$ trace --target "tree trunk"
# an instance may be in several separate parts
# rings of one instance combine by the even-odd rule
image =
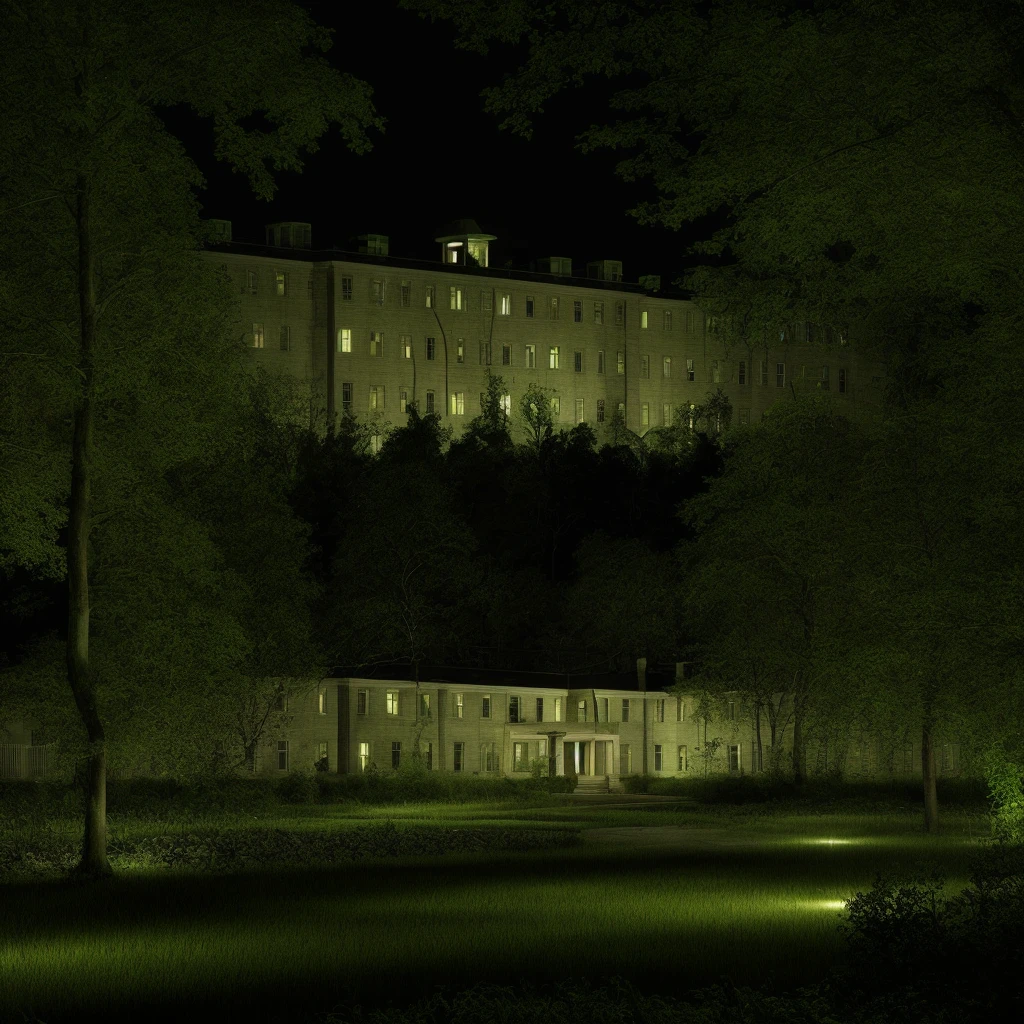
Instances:
[[[80,307],[80,370],[83,379],[81,395],[74,416],[67,558],[69,611],[66,656],[68,681],[88,738],[89,752],[85,776],[86,802],[84,834],[81,859],[75,872],[88,878],[112,874],[106,852],[106,758],[104,730],[97,711],[94,681],[91,675],[89,656],[90,611],[88,573],[88,547],[90,528],[90,493],[94,411],[91,391],[95,340],[95,288],[88,183],[82,174],[77,181],[78,284]]]
[[[800,703],[797,699],[794,703],[794,724],[793,739],[792,762],[794,781],[798,786],[804,782],[804,759],[802,725],[802,711]]]
[[[933,833],[938,830],[938,810],[935,759],[932,731],[932,724],[930,716],[926,714],[922,729],[922,770],[924,805],[924,824],[927,832]]]
[[[763,751],[761,729],[761,706],[759,700],[755,706],[756,728],[757,760],[757,770],[759,773],[763,772]]]

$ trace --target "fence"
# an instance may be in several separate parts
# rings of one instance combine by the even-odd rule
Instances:
[[[44,777],[52,766],[55,758],[56,750],[56,743],[42,745],[14,744],[0,744],[0,778],[38,779]]]

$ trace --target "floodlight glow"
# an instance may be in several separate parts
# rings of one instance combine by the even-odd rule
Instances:
[[[839,845],[848,845],[856,842],[853,839],[843,838],[838,839],[834,838],[815,838],[807,841],[816,845],[826,845],[830,846]]]

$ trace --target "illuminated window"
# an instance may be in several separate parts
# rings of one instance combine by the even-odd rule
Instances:
[[[491,365],[491,343],[482,341],[479,348],[480,356],[480,364],[488,366]]]
[[[583,305],[581,300],[573,300],[573,318],[575,323],[582,323],[583,315]]]
[[[385,404],[385,389],[383,385],[371,385],[369,391],[369,412],[380,412],[384,410]]]
[[[357,690],[357,715],[368,715],[369,695],[369,690],[365,689]]]
[[[579,398],[575,400],[575,422],[579,424],[584,422],[584,398]]]
[[[337,352],[340,353],[350,354],[352,350],[352,340],[351,329],[345,328],[339,328],[337,332]]]
[[[289,767],[289,740],[279,740],[277,746],[277,768],[281,771],[287,771]]]
[[[375,331],[371,331],[370,346],[370,355],[376,357],[383,357],[383,347],[384,337],[383,332]]]
[[[384,306],[385,290],[385,281],[378,279],[371,281],[371,300],[376,306]]]
[[[594,302],[594,321],[596,324],[603,325],[604,307],[604,302]]]
[[[712,360],[712,381],[715,383],[720,383],[721,379],[720,362],[719,360]]]
[[[624,321],[624,303],[618,300],[615,304],[615,325],[622,325]]]
[[[400,768],[402,743],[399,741],[393,741],[391,747],[391,765],[394,770]]]
[[[342,387],[342,410],[344,414],[351,414],[353,401],[353,391],[354,385],[350,382],[343,382]]]
[[[625,353],[622,351],[617,351],[617,374],[625,374]]]
[[[535,700],[535,713],[536,715],[535,720],[538,722],[544,722],[544,697],[537,697]]]
[[[400,335],[400,346],[405,359],[412,359],[412,336],[408,335]]]
[[[740,361],[738,365],[738,385],[746,385],[746,361]]]
[[[425,291],[425,308],[434,308],[436,303],[435,294],[435,287],[432,285],[427,285]]]
[[[403,280],[400,285],[400,300],[401,306],[407,308],[411,306],[411,290],[412,288],[411,281]]]
[[[247,289],[250,294],[256,295],[258,291],[258,275],[256,271],[249,270],[251,271],[247,271]]]
[[[368,742],[359,742],[359,752],[358,754],[360,771],[364,771],[368,768],[370,761],[370,746]]]
[[[464,339],[458,338],[456,346],[456,359],[457,363],[463,363],[465,358],[465,350]]]
[[[528,744],[525,742],[513,742],[513,772],[524,772],[528,771],[528,757],[527,752]]]
[[[663,427],[669,427],[672,425],[673,413],[673,405],[670,403],[663,403]]]
[[[510,316],[511,314],[512,298],[510,294],[502,294],[500,301],[500,314],[504,316]]]
[[[452,392],[450,398],[451,415],[465,415],[465,409],[464,392]]]
[[[353,296],[353,278],[350,276],[343,276],[341,279],[341,298],[345,301],[351,301]]]
[[[450,310],[454,310],[461,311],[463,308],[463,290],[455,286],[450,286]]]
[[[259,349],[264,348],[265,341],[264,336],[264,327],[262,323],[253,323],[253,347]]]
[[[583,372],[583,351],[574,351],[574,372],[579,373]]]
[[[672,329],[672,311],[664,311],[664,330],[669,331]]]
[[[695,368],[693,359],[687,359],[686,362],[687,382],[695,382]]]
[[[408,406],[408,393],[407,389],[400,389],[400,412],[404,414],[407,412]]]
[[[275,274],[276,295],[281,296],[286,296],[286,273],[278,271]]]
[[[481,699],[481,717],[488,719],[491,717],[491,699],[490,695],[484,695]]]
[[[597,406],[596,417],[598,423],[603,423],[605,420],[605,399],[597,399]]]
[[[739,744],[728,744],[728,769],[730,773],[737,774],[741,771],[741,756]]]
[[[663,378],[671,378],[671,357],[665,356],[663,359]]]
[[[435,410],[435,405],[434,403],[435,395],[433,391],[426,391],[426,415],[433,415]]]
[[[844,368],[840,368],[838,372],[838,392],[841,394],[847,394],[847,373]]]
[[[505,417],[508,418],[511,414],[511,398],[510,394],[502,394],[499,401],[500,407]]]
[[[640,316],[640,325],[641,329],[648,329],[648,311],[642,310]]]
[[[785,385],[785,363],[780,362],[776,364],[776,384],[777,388],[783,388]]]
[[[584,698],[578,701],[577,708],[577,722],[587,722],[587,702]]]
[[[464,742],[455,742],[453,752],[453,772],[463,772],[465,765],[465,746]]]
[[[559,298],[553,295],[550,300],[549,314],[551,320],[557,320],[559,312]]]
[[[399,691],[386,691],[386,710],[387,714],[397,716],[399,713]]]
[[[627,697],[622,699],[621,716],[621,721],[627,724],[630,720],[630,701]]]
[[[563,698],[557,696],[554,700],[554,722],[562,722],[562,706]]]
[[[435,360],[436,356],[436,339],[432,337],[426,337],[426,360]]]
[[[549,369],[559,369],[559,346],[552,346],[549,350]]]
[[[557,419],[560,415],[560,396],[553,396],[550,401],[550,407],[553,418]]]
[[[454,693],[453,708],[453,717],[461,720],[464,716],[464,693]]]
[[[760,382],[761,386],[767,386],[768,382],[768,376],[767,361],[763,359],[760,363]]]
[[[318,713],[322,715],[326,714],[326,692],[322,690],[318,692]]]
[[[597,352],[597,374],[605,374],[605,359],[604,350]]]
[[[534,298],[530,296],[526,296],[526,312],[525,314],[527,318],[534,318]]]
[[[525,345],[525,360],[524,364],[526,368],[536,368],[536,350],[535,345]]]
[[[830,370],[829,366],[822,366],[820,386],[822,390],[830,390]]]
[[[510,695],[509,700],[508,719],[510,723],[518,723],[523,721],[521,707],[521,698],[517,695]]]
[[[654,771],[663,771],[663,747],[659,744],[655,744],[654,749]]]
[[[688,771],[688,749],[686,745],[680,745],[678,748],[678,771]]]
[[[649,426],[649,403],[645,402],[641,404],[641,427],[645,428]]]
[[[512,348],[511,344],[502,344],[502,366],[512,366]]]

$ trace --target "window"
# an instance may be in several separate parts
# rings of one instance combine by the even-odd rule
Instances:
[[[512,346],[509,344],[502,344],[502,366],[512,366]]]
[[[481,767],[484,771],[491,772],[499,770],[499,762],[495,744],[492,742],[481,745]]]
[[[484,312],[490,312],[492,309],[492,292],[489,290],[481,290],[481,310]]]
[[[555,396],[550,399],[550,405],[552,416],[557,419],[560,415],[560,396]]]
[[[249,270],[246,275],[247,285],[246,291],[247,289],[251,295],[256,295],[258,291],[258,275],[256,271]]]
[[[405,359],[412,359],[412,336],[408,335],[400,335],[400,346]]]
[[[785,386],[785,363],[780,362],[776,364],[776,388],[782,388]]]
[[[518,723],[523,721],[521,706],[521,698],[517,695],[511,695],[509,699],[508,719],[510,723]]]
[[[672,329],[672,312],[666,310],[663,315],[664,319],[664,323],[663,324],[664,330],[669,331]]]
[[[584,422],[584,398],[579,398],[575,400],[575,423],[580,424]]]
[[[486,695],[481,698],[481,718],[489,719],[491,716],[491,699],[490,695]]]
[[[400,305],[407,308],[411,306],[411,281],[403,280],[400,285]]]
[[[629,743],[622,743],[620,746],[620,774],[632,774],[632,766],[631,749]]]
[[[587,703],[585,699],[578,700],[577,709],[577,722],[587,722]]]
[[[573,300],[573,317],[574,323],[582,323],[583,317],[582,300]]]
[[[371,300],[376,306],[384,306],[385,290],[385,282],[379,279],[371,280]]]
[[[488,341],[481,341],[480,344],[479,351],[480,365],[491,366],[491,343]]]
[[[658,772],[663,770],[663,747],[659,744],[655,744],[654,749],[654,770]]]
[[[464,339],[458,338],[456,345],[456,359],[457,363],[463,363],[465,359],[465,348]]]
[[[597,399],[597,410],[596,414],[597,422],[601,423],[605,422],[605,399]]]
[[[583,372],[583,351],[574,351],[574,372],[579,373]]]
[[[667,427],[672,426],[673,416],[673,405],[670,403],[663,403],[663,409],[662,426]]]
[[[597,374],[605,374],[605,361],[604,350],[597,352]]]
[[[435,396],[433,391],[426,391],[426,414],[430,415],[434,414],[435,408],[434,398]]]
[[[454,742],[453,761],[453,772],[464,772],[465,760],[465,746],[464,742]]]
[[[552,346],[549,350],[549,369],[559,369],[559,346]]]
[[[680,745],[678,748],[678,771],[683,772],[688,770],[688,749],[686,745]]]
[[[721,383],[721,377],[720,360],[712,360],[712,382],[717,383]]]
[[[343,382],[342,387],[342,410],[344,414],[351,414],[353,402],[353,383],[349,382]]]
[[[359,767],[360,771],[364,771],[368,768],[370,761],[370,746],[368,742],[360,742],[358,750]]]
[[[562,707],[563,697],[556,697],[554,700],[554,722],[562,722]]]
[[[433,361],[436,357],[436,339],[432,337],[426,337],[426,360]]]
[[[525,359],[524,364],[526,368],[536,368],[536,350],[535,345],[525,345]]]
[[[608,697],[598,698],[598,721],[607,723],[609,720],[609,707],[610,701]]]
[[[692,358],[686,360],[686,378],[688,382],[695,382],[695,370],[694,361]]]
[[[822,367],[820,385],[822,390],[830,390],[830,369],[827,365]]]
[[[427,742],[424,758],[426,768],[428,771],[433,769],[433,757],[432,759],[433,747],[432,742]]]
[[[511,316],[512,300],[511,294],[502,294],[500,298],[500,315],[505,316]]]
[[[727,704],[727,720],[734,721],[736,720],[736,710],[735,712],[736,705],[735,701],[729,701]]]
[[[655,705],[656,721],[662,723],[665,721],[665,699],[656,699]]]
[[[464,392],[452,392],[450,398],[450,407],[451,415],[465,415],[465,407]]]
[[[594,322],[599,325],[603,325],[604,307],[604,302],[594,302]]]
[[[559,298],[553,295],[550,300],[549,315],[551,320],[557,320],[559,311]]]
[[[353,296],[353,278],[350,276],[343,276],[341,279],[341,296],[343,301],[351,301]]]
[[[650,373],[650,355],[641,355],[641,378],[645,379],[649,379]]]
[[[388,715],[393,715],[397,716],[399,713],[399,691],[386,691],[386,711]]]
[[[840,368],[838,372],[838,392],[841,394],[847,394],[847,373],[844,368]]]
[[[625,353],[622,351],[617,351],[617,373],[621,375],[625,373]]]
[[[741,757],[739,744],[728,744],[728,769],[730,773],[737,774],[741,771]]]
[[[763,359],[760,363],[760,382],[761,386],[767,386],[768,382],[768,376],[767,361]]]
[[[739,425],[744,426],[749,425],[749,410],[745,409],[739,410]]]
[[[624,303],[618,300],[615,304],[615,325],[622,325],[624,321]]]
[[[648,329],[648,311],[644,310],[640,314],[640,325],[641,329]]]
[[[463,290],[455,286],[450,286],[450,310],[462,311],[463,307]]]
[[[264,336],[264,327],[262,323],[253,323],[253,348],[260,349],[264,348],[265,341]]]
[[[377,331],[371,331],[370,346],[370,355],[376,357],[383,357],[383,349],[384,337],[383,332]]]
[[[430,694],[421,692],[419,696],[419,702],[418,717],[421,719],[429,719],[432,717],[430,699]]]
[[[625,403],[620,401],[617,405],[617,412],[620,417],[625,417]]]
[[[369,391],[369,412],[382,412],[385,407],[385,389],[383,385],[371,385]]]
[[[279,740],[277,746],[277,766],[279,771],[287,771],[289,768],[289,740]]]
[[[369,693],[367,689],[357,690],[357,715],[368,715]]]
[[[738,365],[738,385],[746,385],[746,361],[740,361]]]
[[[547,739],[540,739],[538,742],[538,758],[546,758],[548,755],[548,743]]]
[[[456,693],[454,695],[452,707],[453,711],[453,717],[459,719],[463,719],[464,715],[464,693]]]
[[[663,378],[671,378],[671,357],[665,356],[663,359]]]
[[[528,771],[528,744],[525,742],[513,742],[513,772],[523,772]]]
[[[279,296],[286,296],[286,283],[287,285],[286,274],[283,272],[277,271],[275,274],[275,278],[276,294]]]
[[[326,692],[322,690],[318,692],[318,713],[322,715],[326,714]]]
[[[403,414],[407,413],[408,409],[408,389],[401,389],[399,393],[400,397],[400,412]]]
[[[525,314],[527,318],[534,318],[534,298],[530,296],[526,296],[526,310]]]
[[[436,303],[435,286],[431,285],[427,285],[425,291],[425,308],[435,308]]]
[[[503,414],[507,418],[511,416],[511,398],[510,394],[502,394],[499,400],[499,404]]]
[[[319,765],[323,764],[328,771],[329,769],[328,741],[322,741],[317,744],[316,764]]]
[[[684,714],[684,702],[682,697],[677,697],[676,706],[676,722],[680,724],[683,720]]]
[[[397,769],[400,767],[401,757],[401,751],[402,745],[400,741],[393,741],[391,747],[391,765],[393,769]]]
[[[650,426],[649,415],[649,403],[643,402],[645,403],[641,403],[641,427],[646,428]]]
[[[544,697],[537,697],[535,702],[536,720],[538,722],[543,722],[544,718]]]
[[[337,332],[337,352],[340,353],[350,354],[352,351],[352,334],[351,329],[345,328],[339,328]]]

